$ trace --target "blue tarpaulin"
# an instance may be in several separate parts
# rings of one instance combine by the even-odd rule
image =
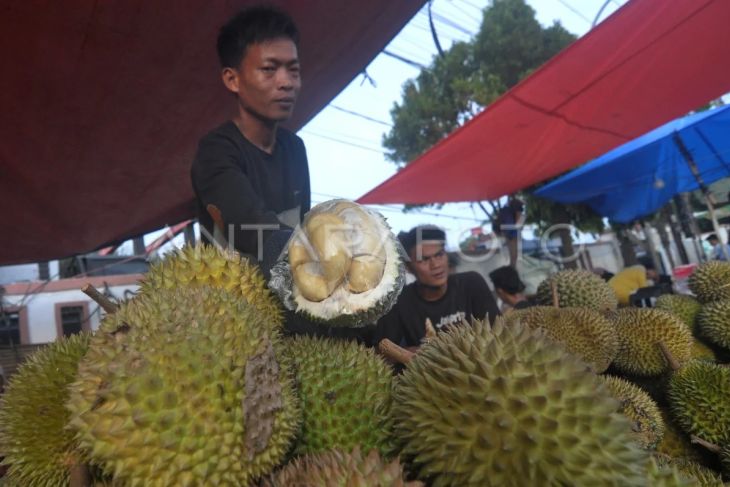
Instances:
[[[695,162],[703,182],[708,184],[721,178],[730,176],[730,105],[698,113],[674,120],[609,152],[537,190],[535,195],[564,203],[585,203],[598,213],[616,222],[625,223],[653,213],[663,206],[676,194],[698,189],[699,185],[680,149],[680,145],[684,145]]]

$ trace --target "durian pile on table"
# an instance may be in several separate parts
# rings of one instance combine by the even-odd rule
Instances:
[[[125,302],[104,303],[108,311],[98,331],[56,341],[34,354],[12,378],[0,403],[0,451],[8,468],[4,486],[256,486],[389,487],[412,486],[720,486],[730,473],[730,369],[722,363],[730,355],[730,263],[712,262],[699,266],[689,281],[694,296],[663,296],[654,308],[617,308],[615,295],[604,281],[588,271],[559,271],[538,287],[540,306],[515,311],[490,323],[473,321],[430,335],[415,355],[385,341],[379,346],[386,356],[406,363],[402,374],[394,376],[388,362],[378,350],[347,341],[282,334],[284,309],[290,309],[326,326],[357,327],[374,322],[392,306],[404,284],[403,252],[381,215],[350,202],[338,200],[315,207],[293,235],[267,283],[256,266],[227,251],[211,246],[186,247],[152,266],[137,295]]]

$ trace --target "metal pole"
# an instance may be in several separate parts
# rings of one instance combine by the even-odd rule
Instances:
[[[720,241],[721,247],[725,260],[730,261],[730,256],[726,244],[722,243],[719,224],[716,217],[714,205],[714,199],[709,189],[702,179],[698,168],[691,154],[679,134],[676,131],[673,135],[673,139],[679,150],[690,168],[693,175],[699,186],[705,200],[711,219],[714,231]]]

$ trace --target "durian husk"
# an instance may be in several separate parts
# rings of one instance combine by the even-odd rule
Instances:
[[[710,342],[727,350],[730,350],[730,299],[724,299],[705,304],[700,311],[698,317],[698,322],[699,334]]]
[[[259,267],[242,258],[237,252],[213,245],[199,244],[192,246],[187,246],[166,256],[160,261],[152,265],[140,285],[140,294],[147,294],[162,289],[172,290],[184,286],[202,286],[225,290],[239,297],[258,310],[266,324],[273,328],[281,328],[283,321],[283,311],[278,301],[268,288]]]
[[[73,434],[66,429],[70,416],[64,407],[69,394],[66,386],[76,379],[78,364],[87,351],[89,343],[89,334],[83,333],[60,339],[35,351],[19,368],[8,384],[0,402],[0,448],[4,456],[3,465],[8,466],[7,477],[9,484],[30,486],[35,485],[61,486],[69,483],[69,469],[74,465],[83,461]]]
[[[295,454],[320,453],[334,448],[348,451],[357,446],[366,451],[377,448],[383,455],[392,451],[392,427],[390,414],[392,381],[392,372],[380,356],[375,354],[374,350],[354,342],[313,337],[300,336],[285,339],[286,352],[292,361],[303,414],[302,425],[295,449]]]
[[[348,454],[341,450],[333,450],[301,457],[290,463],[274,474],[264,480],[261,487],[415,487],[423,487],[422,482],[404,480],[403,468],[397,459],[389,462],[383,459],[376,450],[371,450],[367,456],[363,455],[358,447]]]
[[[300,413],[292,382],[290,366],[281,352],[281,339],[256,309],[237,296],[223,290],[196,286],[184,286],[176,290],[156,290],[123,304],[116,313],[109,315],[80,365],[78,380],[72,384],[67,406],[71,412],[71,424],[81,445],[88,453],[92,461],[101,465],[120,483],[158,487],[176,485],[245,485],[270,472],[284,459],[299,426]]]
[[[624,373],[642,376],[652,376],[659,375],[670,370],[669,364],[659,345],[660,342],[664,344],[676,360],[681,364],[686,363],[691,358],[692,336],[690,330],[675,316],[665,311],[649,308],[623,308],[607,314],[615,326],[619,341],[618,352],[613,364]]]
[[[681,471],[677,466],[671,464],[663,463],[657,458],[651,458],[647,474],[647,479],[645,485],[649,487],[701,487],[698,480],[689,476]]]
[[[508,324],[519,321],[533,328],[542,328],[549,338],[564,345],[568,351],[584,359],[587,364],[597,373],[604,372],[615,358],[618,348],[618,339],[614,325],[597,311],[586,308],[559,308],[544,306],[537,306],[513,311],[505,318]]]
[[[669,294],[665,294],[658,297],[655,304],[655,308],[666,311],[680,318],[690,329],[694,334],[696,327],[696,319],[702,305],[696,298],[688,295]]]
[[[419,478],[428,479],[435,486],[612,485],[645,485],[649,453],[634,443],[629,421],[618,410],[619,404],[583,362],[544,336],[544,332],[519,324],[506,327],[500,318],[493,327],[478,321],[471,326],[459,326],[442,333],[421,348],[396,382],[393,410],[396,436],[402,443],[402,455],[419,468]]]
[[[644,448],[654,450],[664,436],[665,427],[659,407],[647,393],[638,386],[626,380],[617,377],[607,376],[602,377],[612,396],[621,403],[621,412],[631,421],[635,439]]]
[[[691,435],[695,435],[709,442],[722,445],[730,441],[730,368],[704,361],[694,360],[684,366],[674,373],[669,382],[667,393],[673,417],[682,430]]]
[[[540,283],[537,290],[537,300],[541,305],[548,306],[553,305],[553,284],[556,288],[559,301],[559,307],[581,307],[593,309],[598,311],[615,310],[618,304],[617,298],[612,288],[600,277],[592,272],[584,270],[564,270],[553,275]]]
[[[721,261],[709,261],[699,265],[688,279],[688,284],[691,290],[697,297],[700,302],[705,303],[725,299],[730,299],[730,263]]]
[[[688,480],[695,481],[701,487],[723,487],[724,485],[720,474],[711,469],[686,458],[672,458],[666,455],[658,454],[654,456],[659,466],[666,467],[674,467],[678,471],[680,475]]]

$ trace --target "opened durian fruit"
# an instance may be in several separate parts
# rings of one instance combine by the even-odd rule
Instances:
[[[382,216],[349,200],[332,200],[316,206],[307,214],[302,224],[295,230],[279,260],[272,270],[269,287],[278,294],[287,309],[303,314],[309,319],[332,326],[360,327],[374,322],[390,310],[402,289],[405,277],[404,258],[405,253]]]

